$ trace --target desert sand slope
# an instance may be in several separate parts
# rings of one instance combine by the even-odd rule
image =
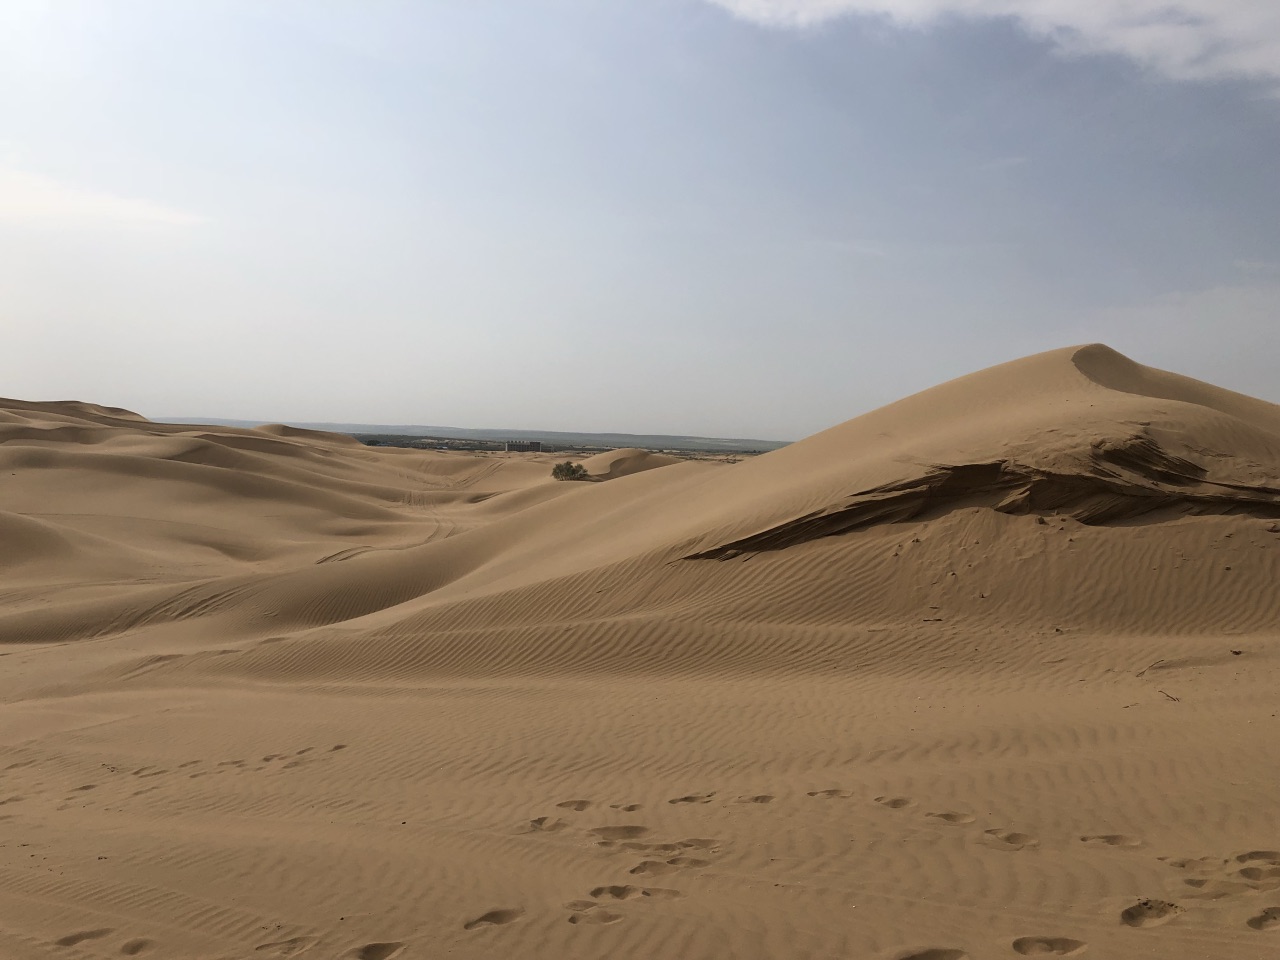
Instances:
[[[847,958],[953,960],[1030,956],[1253,960],[1280,955],[1280,407],[1138,364],[1097,345],[1042,354],[960,378],[739,465],[677,461],[627,449],[586,461],[601,483],[555,483],[549,456],[488,456],[364,447],[345,437],[308,431],[154,424],[128,411],[82,403],[0,403],[0,957],[402,958]]]
[[[595,455],[582,461],[582,465],[592,477],[605,480],[613,479],[681,462],[679,458],[635,448],[623,448]]]

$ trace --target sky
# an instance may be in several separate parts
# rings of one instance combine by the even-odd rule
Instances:
[[[0,397],[90,400],[154,416],[424,424],[796,439],[952,377],[1042,350],[1101,340],[1136,360],[1280,402],[1280,5],[1266,0],[209,0],[3,0],[0,28]]]

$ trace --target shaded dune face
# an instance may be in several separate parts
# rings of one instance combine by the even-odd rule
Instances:
[[[934,519],[958,509],[981,507],[1008,514],[1067,517],[1092,526],[1146,519],[1153,522],[1178,516],[1231,515],[1280,520],[1280,486],[1206,481],[1207,470],[1195,462],[1166,453],[1152,438],[1136,435],[1116,441],[1093,442],[1076,471],[1056,471],[1024,466],[1014,460],[941,466],[920,477],[855,493],[842,505],[784,522],[764,532],[692,555],[688,559],[727,559],[745,552],[781,549],[825,537],[836,536],[879,524]]]
[[[553,481],[554,455],[482,455],[364,447],[351,438],[284,427],[246,429],[152,423],[123,409],[80,403],[0,403],[0,876],[0,955],[455,957],[848,956],[933,960],[1003,956],[1257,957],[1280,927],[1274,699],[1280,661],[1280,407],[1138,364],[1095,344],[1031,357],[945,383],[782,449],[732,466],[619,449],[583,461],[596,484]]]
[[[1168,520],[1184,515],[1237,514],[1274,520],[1280,510],[1280,416],[1275,405],[1138,365],[1100,344],[1028,358],[962,378],[843,424],[750,465],[760,474],[773,467],[774,503],[759,503],[760,512],[778,517],[770,526],[690,554],[694,558],[718,558],[739,552],[769,550],[886,523],[934,519],[956,509],[983,507],[1004,513],[1066,516],[1088,524],[1115,524],[1142,518]]]

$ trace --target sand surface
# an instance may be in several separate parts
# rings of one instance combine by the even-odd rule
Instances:
[[[0,958],[416,958],[736,958],[973,960],[1068,955],[1115,960],[1275,960],[1280,939],[1280,407],[1146,367],[1097,345],[1042,354],[947,383],[770,454],[728,466],[619,450],[587,462],[596,482],[552,482],[553,455],[488,456],[364,447],[345,437],[283,428],[244,429],[155,424],[122,410],[85,404],[0,401]]]

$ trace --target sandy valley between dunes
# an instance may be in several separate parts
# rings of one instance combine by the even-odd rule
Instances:
[[[243,429],[162,424],[93,404],[0,401],[0,958],[586,958],[965,960],[1080,955],[1098,960],[1274,960],[1280,940],[1280,407],[1140,365],[1097,345],[1045,353],[944,384],[767,455],[729,466],[621,450],[586,461],[599,483],[555,483],[547,456],[496,457],[365,447],[346,437],[280,428]]]

